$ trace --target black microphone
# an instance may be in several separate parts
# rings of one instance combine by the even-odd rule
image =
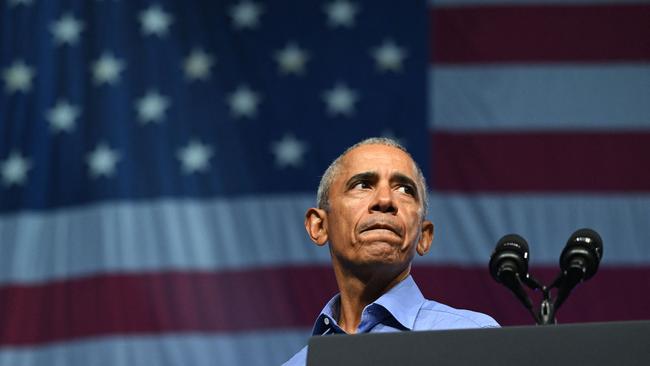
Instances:
[[[510,234],[501,238],[498,242],[491,256],[489,264],[490,272],[493,278],[498,282],[503,284],[511,290],[517,297],[528,309],[532,309],[532,303],[527,293],[523,290],[522,283],[528,276],[528,271],[529,249],[526,240],[522,237],[516,234]]]
[[[560,261],[561,275],[557,282],[558,292],[558,297],[555,303],[556,310],[566,298],[571,290],[580,282],[590,279],[597,272],[603,253],[603,245],[602,240],[598,233],[593,230],[587,228],[583,228],[574,232],[569,239],[560,256]]]

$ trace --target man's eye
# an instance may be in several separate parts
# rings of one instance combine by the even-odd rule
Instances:
[[[358,182],[354,184],[352,188],[355,189],[365,189],[370,188],[370,184],[366,182]]]
[[[413,187],[406,185],[400,185],[397,190],[402,193],[414,196],[415,191],[413,188]]]

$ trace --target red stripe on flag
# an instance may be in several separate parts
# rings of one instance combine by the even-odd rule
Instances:
[[[277,269],[263,269],[235,272],[202,273],[190,272],[107,275],[61,281],[31,286],[8,286],[0,289],[0,344],[22,345],[72,339],[96,335],[197,331],[237,331],[283,327],[303,327],[312,324],[316,314],[336,289],[331,269],[317,267],[297,268],[286,267]]]
[[[631,61],[650,60],[650,29],[648,25],[650,17],[650,4],[625,5],[618,5],[491,6],[463,7],[434,7],[431,11],[431,60],[435,63],[539,62],[588,61]]]
[[[443,191],[490,192],[537,191],[650,191],[650,137],[650,132],[595,133],[453,133],[433,132],[432,189]]]
[[[295,327],[311,327],[319,311],[336,289],[331,269],[327,266],[288,267],[237,272],[202,273],[159,273],[99,276],[28,286],[6,286],[0,290],[0,345],[26,345],[77,339],[90,336],[178,332],[226,332]],[[579,287],[559,312],[563,321],[599,321],[650,318],[648,297],[638,297],[633,294],[650,292],[650,267],[637,268],[604,268],[589,282]],[[435,266],[414,268],[414,276],[426,296],[455,306],[468,308],[491,314],[503,325],[531,323],[530,317],[505,288],[493,282],[485,268],[466,268]],[[547,269],[546,273],[554,274],[557,270]]]
[[[634,267],[630,266],[608,267],[601,267],[597,274],[591,279],[575,287],[571,294],[557,312],[558,323],[616,321],[650,319],[650,297],[636,295],[650,292],[650,266]],[[413,274],[425,296],[458,308],[465,308],[483,312],[492,316],[503,326],[514,325],[532,325],[535,321],[525,308],[507,288],[495,282],[487,272],[487,268],[468,268],[433,266],[414,268]],[[534,267],[529,272],[544,284],[550,284],[559,272],[559,267]],[[541,303],[541,293],[527,290],[535,305]],[[553,290],[553,298],[557,295]]]

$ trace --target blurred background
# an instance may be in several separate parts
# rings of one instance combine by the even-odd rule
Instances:
[[[596,277],[577,287],[558,314],[559,323],[650,319],[650,1],[582,0],[307,1],[117,0],[0,0],[0,365],[270,365],[282,363],[305,344],[318,311],[336,291],[327,249],[310,244],[302,225],[305,209],[315,205],[315,190],[324,168],[346,147],[368,136],[390,136],[405,144],[426,173],[431,192],[430,217],[437,227],[432,252],[416,261],[413,275],[427,297],[452,305],[489,313],[505,326],[534,323],[512,294],[491,279],[486,266],[498,238],[513,231],[527,238],[531,249],[531,273],[548,284],[558,272],[558,256],[572,232],[584,226],[597,230],[604,240],[604,257]]]

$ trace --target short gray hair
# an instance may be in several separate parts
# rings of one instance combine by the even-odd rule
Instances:
[[[423,174],[420,168],[405,147],[395,140],[390,138],[380,137],[375,137],[366,139],[355,144],[347,149],[333,161],[325,171],[320,181],[317,193],[317,207],[329,211],[329,192],[332,184],[339,172],[342,159],[351,151],[359,147],[369,145],[382,145],[396,148],[407,154],[413,162],[417,175],[417,182],[420,197],[423,209],[422,218],[426,216],[428,209],[428,199],[426,182]]]

